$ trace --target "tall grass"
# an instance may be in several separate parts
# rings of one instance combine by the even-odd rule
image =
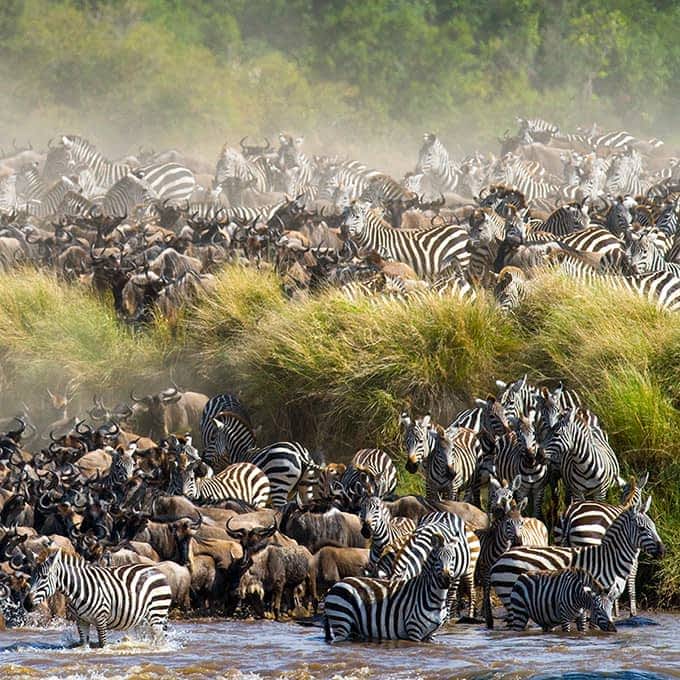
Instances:
[[[46,388],[56,391],[62,390],[67,382],[89,394],[128,387],[135,382],[152,381],[163,368],[163,352],[156,346],[152,337],[144,334],[134,334],[118,321],[112,307],[82,288],[65,284],[52,275],[28,269],[0,275],[0,358],[2,369],[4,407],[16,413],[19,399],[35,405],[37,394],[45,394]]]
[[[459,410],[494,389],[493,378],[512,379],[526,371],[533,381],[555,384],[558,379],[580,392],[586,405],[601,417],[626,475],[649,471],[654,500],[652,513],[670,552],[660,565],[643,561],[643,594],[663,604],[680,601],[680,315],[669,315],[624,292],[581,286],[557,275],[542,277],[516,315],[503,315],[484,295],[473,305],[432,296],[408,302],[350,302],[334,291],[294,301],[287,300],[274,273],[229,265],[218,273],[216,287],[171,323],[159,320],[145,333],[133,334],[117,320],[109,304],[80,288],[61,283],[51,276],[30,271],[0,276],[0,378],[10,399],[26,398],[27,391],[72,378],[85,389],[125,397],[130,384],[159,384],[171,374],[184,376],[184,384],[213,393],[220,390],[238,390],[263,429],[262,440],[292,437],[325,454],[327,460],[347,459],[358,447],[383,446],[398,462],[401,492],[423,490],[420,479],[404,472],[399,426],[401,410],[429,411],[444,424]]]

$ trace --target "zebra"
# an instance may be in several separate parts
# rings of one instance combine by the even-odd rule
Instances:
[[[62,145],[67,151],[74,165],[84,165],[92,171],[97,185],[103,189],[108,190],[132,171],[129,165],[110,162],[88,141],[81,137],[72,135],[66,135],[61,138]]]
[[[447,619],[447,595],[450,581],[459,577],[465,571],[465,560],[461,558],[460,545],[465,542],[459,537],[443,538],[441,534],[433,533],[427,557],[420,573],[409,579],[386,580],[363,577],[349,577],[335,584],[326,595],[324,603],[324,621],[326,641],[332,643],[344,641],[353,636],[369,640],[404,639],[418,641],[431,641],[435,633]]]
[[[423,135],[423,143],[419,151],[418,161],[416,167],[416,174],[423,174],[429,178],[434,192],[453,192],[457,188],[460,178],[461,171],[458,163],[450,159],[448,151],[434,133],[428,132]]]
[[[240,458],[255,446],[255,435],[248,411],[234,394],[224,393],[210,398],[203,409],[199,425],[203,450],[202,459],[211,466],[215,472],[219,472],[232,462]],[[220,434],[222,449],[218,456],[216,449],[216,438],[219,430]],[[221,426],[216,425],[215,420],[218,416]]]
[[[50,216],[60,215],[63,202],[69,192],[80,193],[79,188],[70,178],[64,176],[59,181],[52,185],[46,193],[38,200],[31,201],[27,206],[29,214],[40,218],[44,218]]]
[[[493,628],[493,620],[491,600],[490,569],[499,557],[511,547],[522,545],[522,528],[523,520],[521,513],[526,506],[528,499],[524,498],[518,506],[513,500],[509,503],[507,511],[501,516],[495,517],[487,530],[477,532],[480,539],[480,553],[476,565],[474,578],[476,586],[481,586],[483,590],[482,614],[488,628]]]
[[[664,271],[670,273],[676,277],[680,277],[680,264],[666,261],[663,252],[656,246],[655,241],[654,233],[650,231],[645,231],[638,235],[632,234],[626,251],[630,261],[632,272],[637,275],[660,271]]]
[[[607,439],[606,435],[601,428],[593,423],[590,411],[580,407],[568,411],[551,431],[550,437],[543,446],[544,453],[552,462],[560,465],[560,472],[570,499],[581,500],[587,499],[604,500],[609,488],[616,483],[621,489],[625,483],[620,474],[619,462]]]
[[[535,386],[528,382],[528,376],[525,374],[522,378],[512,383],[506,383],[500,380],[496,380],[496,385],[500,392],[498,400],[504,412],[506,420],[509,422],[512,418],[516,421],[522,417],[528,417],[530,412],[535,411],[538,391]]]
[[[195,467],[190,465],[182,473],[183,478],[182,491],[184,495],[192,501],[210,504],[218,503],[225,500],[240,500],[256,508],[264,508],[270,499],[271,487],[267,476],[260,468],[250,463],[242,462],[229,465],[216,475],[204,478],[196,478]]]
[[[521,482],[515,494],[520,500],[526,497],[531,498],[533,515],[539,519],[543,518],[542,504],[544,491],[548,478],[548,455],[537,445],[534,426],[535,412],[532,408],[527,416],[521,416],[515,421],[516,425],[510,432],[499,438],[496,442],[492,460],[487,459],[483,465],[492,467],[490,473],[498,479],[515,479],[519,474]]]
[[[233,463],[250,463],[260,469],[268,478],[271,489],[271,503],[274,508],[281,508],[287,503],[292,492],[296,491],[300,499],[304,502],[311,501],[313,494],[313,487],[318,483],[317,474],[320,468],[312,459],[311,454],[302,444],[295,442],[281,441],[262,448],[255,448],[233,458]],[[217,450],[218,456],[223,451],[221,441],[226,425],[217,434]]]
[[[484,283],[489,273],[493,271],[496,264],[500,244],[504,241],[506,234],[506,220],[491,208],[485,207],[474,211],[469,220],[470,226],[470,260],[468,268],[468,279],[476,284]]]
[[[143,623],[150,625],[156,638],[160,638],[166,626],[171,599],[171,592],[166,576],[154,567],[136,564],[110,568],[90,565],[77,556],[68,554],[59,549],[55,552],[47,554],[31,576],[30,589],[25,605],[29,612],[57,592],[65,594],[71,610],[75,613],[81,646],[89,645],[90,626],[95,625],[101,648],[107,644],[107,634],[109,630],[129,629]]]
[[[571,503],[554,528],[555,544],[570,547],[583,547],[600,544],[607,529],[620,513],[625,510],[628,503],[640,503],[643,490],[648,480],[648,474],[644,474],[637,484],[627,485],[623,490],[621,505],[611,505],[605,502],[593,501],[579,501]],[[635,579],[637,573],[638,561],[636,556],[627,582],[630,605],[630,615],[635,616],[637,612]]]
[[[554,570],[569,567],[584,568],[607,589],[611,588],[617,578],[627,579],[640,549],[656,557],[664,556],[665,548],[657,532],[654,522],[647,514],[652,498],[648,498],[646,504],[633,503],[617,517],[607,529],[600,545],[578,548],[566,548],[557,546],[512,548],[502,555],[491,569],[491,583],[505,607],[509,607],[511,590],[520,574],[531,571],[544,570]]]
[[[115,182],[107,191],[101,202],[102,214],[110,216],[125,217],[133,215],[136,209],[147,204],[152,200],[157,197],[153,189],[143,177],[132,174],[128,174]]]
[[[402,546],[405,541],[415,530],[416,526],[414,521],[410,518],[400,517],[393,518],[388,508],[378,496],[367,496],[362,501],[359,516],[362,523],[361,533],[364,538],[369,538],[371,542],[368,564],[365,569],[366,576],[381,576],[381,562],[385,557],[385,553],[389,548],[394,554]]]
[[[569,234],[557,240],[559,246],[570,252],[586,255],[594,261],[599,262],[600,266],[617,271],[622,269],[627,264],[627,260],[623,242],[607,230],[599,227],[589,227],[580,231]]]
[[[193,193],[196,186],[196,182],[194,174],[190,169],[178,163],[170,162],[168,163],[158,163],[144,166],[134,170],[134,174],[143,178],[155,196],[167,205],[178,205],[182,202],[189,199]]]
[[[424,278],[432,278],[449,267],[457,266],[464,271],[469,263],[469,254],[468,249],[469,237],[464,228],[456,225],[444,225],[422,230],[405,230],[395,229],[373,211],[368,203],[354,202],[347,211],[344,224],[350,237],[355,238],[361,246],[375,250],[384,258],[400,261],[410,265],[418,275]]]
[[[659,309],[671,312],[680,311],[680,277],[664,271],[652,272],[643,275],[633,276],[602,274],[591,265],[577,257],[567,255],[561,257],[558,265],[559,269],[571,277],[585,284],[603,284],[611,288],[626,291],[647,302]]]
[[[328,158],[320,169],[319,192],[317,197],[321,200],[333,201],[336,197],[337,190],[342,187],[350,201],[359,199],[364,193],[368,184],[374,179],[385,175],[375,170],[372,170],[357,161],[349,160],[341,161]]]
[[[379,449],[360,449],[355,454],[340,480],[340,484],[351,506],[358,506],[364,496],[370,491],[375,495],[381,498],[392,496],[396,490],[397,484],[397,473],[396,468],[389,454]],[[367,483],[370,488],[366,488]]]
[[[589,221],[585,205],[583,208],[577,203],[571,203],[559,207],[552,212],[545,221],[540,224],[538,231],[551,234],[556,237],[563,237],[588,227]]]
[[[446,541],[462,539],[458,546],[460,569],[460,575],[453,578],[449,589],[448,602],[449,619],[453,617],[454,609],[454,599],[457,607],[459,603],[457,595],[460,584],[469,595],[468,616],[474,616],[474,573],[480,550],[480,541],[476,534],[466,527],[462,518],[447,511],[435,511],[421,517],[414,531],[401,547],[394,560],[390,577],[397,580],[410,579],[418,575],[421,571],[432,545],[432,537],[436,534],[442,534]]]
[[[526,274],[522,269],[512,266],[505,266],[499,273],[493,291],[497,302],[502,312],[509,313],[518,308],[526,299],[529,292],[532,287],[532,283],[528,279]]]
[[[240,151],[224,145],[216,166],[213,188],[221,187],[225,192],[232,208],[241,202],[243,189],[249,188],[261,193],[269,192],[274,188],[269,164],[263,157],[253,158],[246,158]]]
[[[607,632],[617,632],[612,619],[612,606],[620,594],[622,587],[618,578],[605,596],[602,587],[592,575],[581,569],[567,568],[556,571],[540,571],[522,574],[517,580],[511,592],[507,621],[508,627],[513,630],[524,630],[530,618],[540,625],[545,633],[559,625],[564,632],[569,632],[572,621],[577,620],[577,627],[580,632],[585,632],[585,611],[590,611],[591,624]]]
[[[479,498],[479,493],[476,473],[482,456],[482,451],[477,439],[477,434],[473,430],[454,426],[445,431],[439,426],[432,426],[430,414],[412,421],[408,415],[402,413],[401,422],[404,428],[404,436],[408,459],[406,467],[408,471],[414,473],[422,463],[424,468],[426,483],[426,498],[432,501],[457,499],[462,488],[470,487],[470,495],[474,498]]]
[[[283,172],[285,180],[284,191],[290,196],[297,196],[304,195],[312,199],[316,191],[312,187],[315,171],[311,161],[299,148],[303,141],[302,137],[294,138],[290,135],[283,133],[279,135],[278,166]]]
[[[556,427],[560,419],[566,412],[581,407],[581,399],[577,392],[573,390],[565,390],[561,381],[552,393],[547,387],[540,388],[536,401],[536,427],[539,443],[547,440],[553,428]]]

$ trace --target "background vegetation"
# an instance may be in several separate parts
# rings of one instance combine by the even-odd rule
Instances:
[[[407,130],[416,146],[424,129],[435,129],[462,144],[491,142],[519,116],[544,115],[569,127],[592,123],[630,127],[635,133],[671,137],[679,95],[671,85],[680,77],[680,4],[667,0],[399,0],[15,0],[0,2],[0,82],[5,84],[0,139],[29,136],[42,144],[54,132],[74,131],[107,143],[112,151],[129,151],[141,143],[174,145],[214,156],[217,145],[245,134],[272,134],[284,128],[307,135],[307,148],[323,143],[366,154],[366,142],[384,150],[389,141],[402,141]]]
[[[418,479],[403,472],[398,415],[405,408],[430,412],[445,425],[458,410],[494,390],[494,379],[511,380],[528,371],[530,380],[555,385],[558,379],[581,393],[586,404],[601,417],[627,476],[649,470],[654,497],[653,512],[669,551],[660,568],[643,560],[641,583],[650,601],[666,605],[680,602],[680,316],[665,313],[621,291],[583,287],[558,276],[545,278],[515,316],[505,316],[485,297],[472,305],[431,297],[405,305],[388,301],[372,307],[365,300],[350,304],[335,291],[294,303],[285,299],[275,275],[229,266],[219,273],[217,289],[183,314],[173,326],[160,320],[143,333],[133,334],[116,321],[109,303],[45,274],[30,272],[0,276],[0,396],[0,413],[9,416],[25,401],[37,411],[48,387],[54,390],[71,380],[81,388],[80,408],[89,406],[93,394],[103,395],[107,404],[126,398],[131,387],[148,392],[154,387],[167,387],[172,376],[184,387],[208,391],[237,390],[253,412],[253,420],[263,427],[262,442],[293,436],[330,460],[345,460],[360,447],[378,445],[388,450],[400,464],[402,492],[419,488]]]

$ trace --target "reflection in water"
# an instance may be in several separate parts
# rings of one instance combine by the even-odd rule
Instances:
[[[532,678],[578,680],[601,677],[625,680],[654,680],[658,678],[680,678],[680,616],[660,613],[652,618],[661,625],[621,626],[617,634],[543,634],[534,629],[518,635],[500,630],[488,631],[480,626],[452,626],[442,631],[434,644],[395,642],[382,644],[352,643],[328,646],[320,629],[303,628],[290,623],[227,621],[173,622],[166,642],[160,648],[139,637],[114,637],[114,644],[103,650],[68,649],[74,633],[71,624],[46,630],[29,629],[0,632],[0,678],[10,680],[28,679],[67,680],[147,680],[220,678],[224,680],[259,680],[266,677],[287,680],[316,680],[431,679],[468,678],[496,680]]]

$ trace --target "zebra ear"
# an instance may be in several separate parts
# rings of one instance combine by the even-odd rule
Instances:
[[[224,428],[225,427],[225,423],[221,421],[216,418],[213,418],[213,422],[216,427],[220,430]]]
[[[584,585],[583,588],[584,591],[588,593],[592,593],[593,592],[591,587],[587,585]]]
[[[400,421],[401,425],[405,427],[409,427],[411,424],[411,419],[407,412],[403,411],[400,417]]]
[[[650,472],[646,471],[637,483],[638,489],[642,490],[645,486],[647,483],[649,479],[649,473]]]
[[[518,490],[520,488],[521,484],[521,475],[517,474],[519,475],[516,475],[512,482],[511,489],[513,492]]]
[[[422,425],[425,427],[429,427],[431,423],[431,416],[429,413],[422,417]]]
[[[526,498],[523,498],[518,507],[519,512],[522,513],[527,506],[528,504],[528,497],[524,497]]]
[[[498,390],[502,391],[506,389],[507,385],[507,383],[500,380],[495,380],[495,384]]]
[[[641,510],[642,515],[643,514],[647,514],[649,510],[651,505],[652,499],[651,494],[647,499],[644,505]]]
[[[495,490],[501,489],[501,485],[499,481],[494,477],[490,477],[489,481],[489,485]]]

